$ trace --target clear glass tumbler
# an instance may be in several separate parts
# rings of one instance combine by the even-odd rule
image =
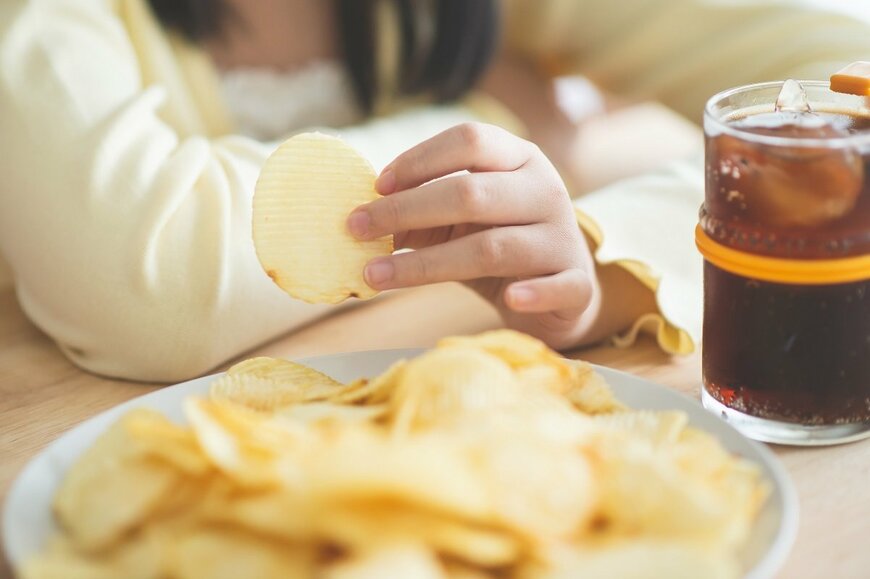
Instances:
[[[732,89],[714,96],[706,106],[704,123],[706,143],[706,193],[696,234],[698,248],[704,256],[703,404],[756,440],[799,445],[835,444],[870,436],[870,110],[867,98],[831,92],[827,82],[770,82]]]

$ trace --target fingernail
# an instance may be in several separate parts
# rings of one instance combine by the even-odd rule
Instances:
[[[394,171],[391,167],[387,167],[378,178],[375,183],[376,190],[383,195],[387,195],[393,193],[396,187],[396,179]]]
[[[367,283],[374,288],[382,285],[391,280],[394,274],[394,265],[388,260],[380,260],[369,263],[364,270],[364,276]]]
[[[520,286],[518,287],[511,288],[510,293],[510,299],[513,305],[520,306],[527,306],[533,304],[537,299],[537,294],[535,290],[529,287]]]
[[[352,212],[348,218],[347,223],[347,227],[350,233],[355,237],[361,238],[366,236],[368,232],[370,223],[370,217],[368,211],[356,209]]]

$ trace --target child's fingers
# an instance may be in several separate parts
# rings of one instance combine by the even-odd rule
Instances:
[[[457,176],[435,181],[422,186],[383,197],[354,210],[348,218],[348,230],[358,239],[373,239],[399,232],[462,224],[503,225],[519,225],[541,222],[554,212],[554,195],[549,196],[545,190],[526,175],[515,173],[482,173]]]
[[[572,268],[549,276],[515,282],[505,289],[504,302],[511,310],[522,313],[552,313],[564,319],[574,319],[586,310],[592,299],[593,288],[589,275],[580,268]]]
[[[464,123],[451,128],[419,144],[400,155],[384,169],[376,183],[377,192],[385,195],[419,186],[431,180],[464,170],[475,172],[514,171],[527,163],[536,150],[532,144],[498,127],[479,123]]]
[[[463,281],[487,277],[511,277],[543,275],[563,269],[566,256],[554,251],[550,240],[542,226],[520,226],[489,229],[419,250],[376,259],[368,263],[364,273],[367,284],[376,289],[389,289],[422,285],[447,281]]]

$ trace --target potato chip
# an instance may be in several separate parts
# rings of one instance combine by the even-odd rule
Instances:
[[[227,370],[228,375],[247,375],[258,378],[270,380],[278,383],[310,385],[330,389],[342,387],[341,383],[328,376],[309,367],[289,360],[266,357],[257,357],[237,363]]]
[[[379,404],[389,400],[401,377],[407,364],[407,360],[399,360],[388,368],[383,374],[371,380],[359,380],[350,384],[342,390],[330,397],[330,402],[349,404],[356,403]]]
[[[131,539],[109,552],[85,557],[70,540],[62,538],[55,539],[42,557],[28,561],[19,572],[20,579],[119,579],[155,579],[163,576],[163,557],[165,546],[153,532],[131,534]]]
[[[302,451],[309,440],[301,426],[291,429],[292,424],[286,422],[286,429],[279,423],[244,407],[223,401],[198,400],[191,398],[185,401],[185,413],[193,428],[195,434],[206,455],[215,465],[241,485],[247,487],[259,487],[275,485],[285,482],[286,468],[291,451]]]
[[[604,380],[588,363],[572,360],[568,362],[574,366],[578,372],[574,377],[574,381],[564,393],[564,396],[583,412],[589,414],[598,414],[622,411],[627,408],[616,399],[610,388]]]
[[[609,441],[597,449],[601,498],[598,506],[604,532],[611,534],[639,534],[701,543],[707,545],[733,545],[743,530],[741,510],[733,510],[728,492],[719,490],[705,478],[688,476],[665,452],[654,452],[647,442],[628,438]]]
[[[551,554],[548,563],[532,562],[517,574],[518,579],[574,579],[578,578],[601,579],[617,578],[622,579],[732,579],[739,576],[739,570],[734,560],[726,556],[720,551],[703,548],[696,545],[664,540],[629,539],[572,548],[561,547]]]
[[[252,578],[308,579],[313,576],[314,563],[312,554],[309,550],[234,529],[219,527],[192,528],[189,533],[180,536],[172,543],[169,564],[172,570],[172,577],[179,579],[229,579]]]
[[[522,400],[522,404],[492,412],[474,413],[451,421],[445,431],[452,435],[472,441],[498,436],[507,439],[514,436],[533,438],[555,444],[579,445],[586,442],[599,430],[592,425],[591,418],[579,413],[566,399],[545,391],[525,391]]]
[[[592,470],[584,455],[567,445],[555,445],[548,441],[520,436],[505,438],[499,433],[493,433],[492,437],[475,451],[475,462],[484,480],[502,482],[489,488],[489,496],[498,521],[522,535],[543,541],[566,537],[582,529],[592,516],[599,494]]]
[[[349,428],[337,434],[306,462],[306,473],[311,500],[323,503],[333,502],[391,500],[441,511],[474,520],[486,520],[492,513],[491,504],[485,482],[479,478],[468,456],[460,452],[459,442],[453,439],[435,436],[417,437],[410,440],[396,440],[374,429]]]
[[[446,575],[442,566],[429,549],[422,545],[405,542],[358,555],[348,560],[332,566],[324,572],[324,579],[382,579],[392,577],[407,579],[444,579]]]
[[[271,411],[295,404],[326,399],[343,389],[343,385],[330,377],[306,366],[291,361],[264,357],[258,357],[236,364],[210,386],[210,396],[214,399],[226,399],[256,410]]]
[[[612,432],[621,432],[624,436],[649,441],[652,445],[671,444],[677,442],[688,423],[688,416],[683,412],[675,411],[663,412],[641,411],[626,411],[617,413],[597,415],[593,419],[593,424],[597,427],[606,429]]]
[[[363,502],[333,504],[319,511],[314,520],[318,535],[340,545],[351,552],[380,549],[400,541],[415,540],[443,556],[486,567],[506,566],[515,562],[522,552],[520,539],[505,530],[476,525],[444,514],[405,504],[390,502],[367,501]]]
[[[311,536],[314,531],[312,506],[302,493],[287,492],[287,489],[275,488],[264,490],[242,490],[228,481],[215,480],[210,487],[197,498],[196,521],[212,525],[240,528],[277,539],[300,542]]]
[[[498,357],[513,368],[516,380],[530,388],[542,389],[565,396],[584,412],[594,414],[621,410],[625,407],[616,400],[603,380],[588,363],[563,358],[539,340],[510,330],[494,330],[474,336],[453,337],[442,339],[438,344],[438,348],[455,347],[466,349],[479,349]]]
[[[135,410],[114,425],[95,442],[69,470],[55,498],[55,513],[78,547],[87,550],[100,549],[116,541],[126,532],[140,523],[152,512],[157,509],[160,502],[180,482],[180,474],[168,464],[154,457],[132,437],[128,427],[130,423],[153,415],[151,411]]]
[[[379,197],[374,188],[375,173],[370,164],[349,146],[337,138],[317,133],[307,133],[294,136],[281,145],[264,164],[256,185],[253,206],[253,240],[261,265],[274,282],[292,296],[310,303],[338,303],[349,297],[369,298],[378,293],[364,282],[363,273],[364,265],[375,257],[389,255],[393,252],[392,236],[370,241],[358,241],[346,230],[346,220],[354,208]]]
[[[477,567],[460,562],[451,560],[446,560],[444,564],[446,575],[449,579],[492,579],[493,575],[488,569],[481,569]]]
[[[480,349],[498,357],[515,369],[540,364],[561,367],[565,365],[563,359],[541,341],[528,335],[510,330],[493,330],[474,336],[449,337],[441,340],[437,343],[437,348],[452,347],[467,349]]]
[[[156,412],[144,411],[130,414],[124,422],[126,430],[129,436],[142,451],[167,462],[179,470],[189,475],[198,476],[206,474],[211,467],[204,455],[193,433],[188,429],[178,426]]]
[[[455,420],[469,413],[492,412],[523,403],[522,387],[515,380],[510,367],[500,359],[485,352],[456,347],[443,347],[424,354],[408,363],[401,377],[390,402],[394,418],[394,430],[401,434],[415,428],[424,428]]]
[[[388,409],[385,404],[360,406],[337,404],[326,402],[316,402],[289,406],[278,411],[277,416],[309,424],[324,422],[368,422],[376,420],[386,415]]]

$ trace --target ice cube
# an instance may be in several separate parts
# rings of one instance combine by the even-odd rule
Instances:
[[[723,134],[711,142],[711,154],[715,160],[714,165],[718,170],[716,177],[723,210],[731,214],[740,214],[758,223],[779,227],[819,227],[842,217],[853,209],[861,192],[865,176],[862,159],[856,150],[838,144],[834,147],[774,145],[750,142],[751,137],[742,138]],[[848,131],[829,123],[824,116],[806,112],[781,111],[752,116],[732,124],[745,132],[797,139],[828,139],[848,136]]]
[[[734,122],[731,124],[749,133],[790,138],[817,139],[827,139],[847,137],[850,133],[848,129],[837,125],[845,125],[842,121],[836,123],[836,115],[822,115],[811,112],[777,111],[778,112],[756,114]],[[797,152],[799,148],[783,150]]]
[[[807,113],[812,113],[812,108],[810,107],[806,93],[802,85],[797,80],[789,79],[784,82],[775,104],[775,111],[780,112]]]

